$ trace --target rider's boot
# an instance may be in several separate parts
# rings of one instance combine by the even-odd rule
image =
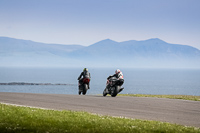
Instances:
[[[125,87],[121,88],[120,88],[119,92],[121,92],[124,88]]]

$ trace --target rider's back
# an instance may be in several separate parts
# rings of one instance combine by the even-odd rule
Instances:
[[[84,71],[83,74],[83,78],[89,78],[90,80],[90,73],[88,71]]]

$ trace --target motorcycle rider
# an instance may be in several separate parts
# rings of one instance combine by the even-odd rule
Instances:
[[[114,72],[116,73],[112,75],[107,78],[108,81],[111,77],[116,77],[120,82],[121,86],[124,82],[123,73],[119,70],[121,69],[118,69]],[[108,90],[110,87],[109,83],[106,87]]]
[[[90,80],[91,78],[90,74],[87,68],[84,68],[83,71],[78,78],[79,82],[80,85],[86,77],[87,78]],[[88,89],[90,89],[90,83],[88,83]]]

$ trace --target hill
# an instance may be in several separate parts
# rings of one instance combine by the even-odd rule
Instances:
[[[129,40],[131,41],[118,42],[108,39],[100,41],[89,46],[73,45],[49,44],[41,43],[25,40],[16,39],[4,37],[0,37],[0,52],[1,66],[51,66],[85,67],[83,66],[90,67],[139,67],[139,68],[143,67],[147,68],[154,67],[152,68],[158,67],[175,68],[173,67],[182,68],[200,68],[200,50],[190,46],[177,44],[170,44],[157,38],[141,41]]]
[[[67,57],[67,54],[71,52],[72,51],[84,48],[84,46],[78,45],[70,45],[54,44],[50,44],[35,42],[34,41],[17,39],[5,37],[0,37],[0,58],[1,62],[0,66],[55,66],[66,65],[66,62],[70,62],[72,60]]]
[[[71,45],[53,44],[49,44],[34,42],[33,41],[17,39],[5,37],[0,37],[0,52],[1,56],[3,53],[6,57],[6,54],[12,55],[24,53],[29,53],[27,52],[38,54],[50,54],[58,56],[59,55],[63,56],[72,51],[80,49],[84,47],[85,46],[77,45]]]
[[[176,67],[187,68],[193,67],[198,68],[200,67],[200,50],[190,46],[177,44],[170,44],[161,40],[157,38],[153,38],[155,39],[151,39],[142,41],[137,41],[133,40],[122,42],[117,42],[109,39],[103,40],[101,41],[79,50],[73,51],[69,54],[69,57],[77,59],[86,60],[84,61],[93,66],[94,66],[94,64],[97,66],[104,66],[104,65],[112,67],[143,67],[147,68],[152,67],[172,68]]]
[[[122,42],[116,42],[112,40],[108,39],[101,41],[89,46],[82,49],[80,49],[76,51],[72,51],[71,53],[74,57],[76,55],[82,57],[86,56],[89,57],[119,57],[117,58],[125,57],[138,58],[136,57],[145,58],[155,58],[153,59],[160,58],[168,58],[166,59],[173,58],[189,58],[187,59],[195,58],[199,58],[200,56],[200,50],[197,49],[193,47],[185,45],[171,44],[165,42],[159,39],[155,38],[156,39],[151,39],[143,41],[136,41],[134,40]]]

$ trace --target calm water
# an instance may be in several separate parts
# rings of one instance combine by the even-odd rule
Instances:
[[[129,93],[134,94],[177,94],[192,95],[196,95],[200,96],[200,70],[180,69],[181,70],[175,69],[121,69],[124,75],[125,82],[123,86],[125,89],[121,93],[125,94]],[[19,86],[21,85],[0,85],[0,92],[13,92],[36,93],[43,93],[66,94],[78,94],[77,79],[83,68],[22,68],[0,68],[0,83],[17,82],[42,83],[59,83],[72,84],[68,86],[60,85],[37,85],[33,86],[29,85]],[[102,94],[104,87],[105,89],[106,79],[109,75],[114,74],[114,69],[93,68],[89,68],[90,73],[92,78],[91,81],[91,88],[87,94]]]

